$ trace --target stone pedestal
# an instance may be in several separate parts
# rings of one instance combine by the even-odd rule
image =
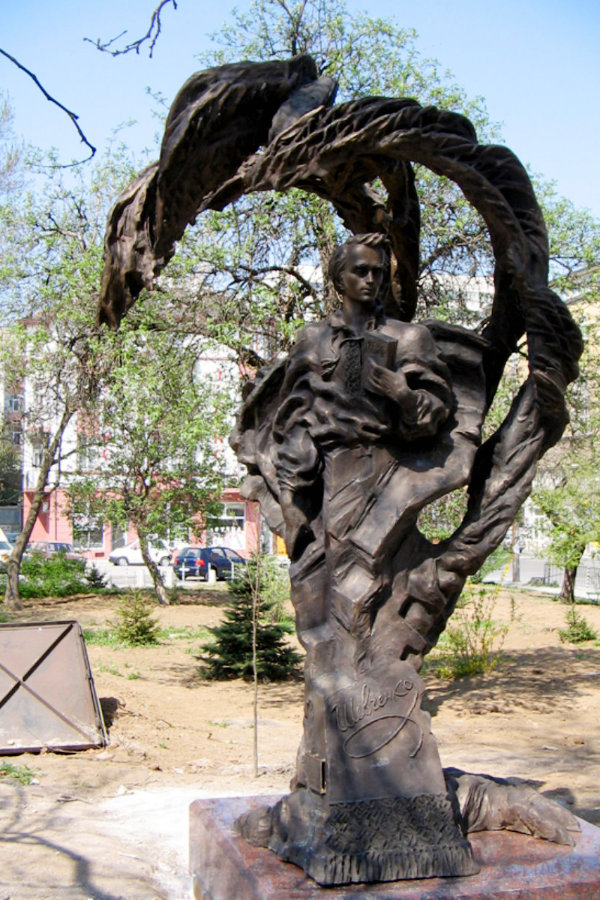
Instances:
[[[454,900],[598,900],[600,896],[600,829],[580,820],[582,830],[575,849],[509,832],[491,832],[469,835],[474,857],[480,868],[479,874],[467,877],[438,878],[321,888],[298,867],[281,861],[272,851],[252,846],[232,830],[234,821],[250,809],[275,804],[279,798],[262,796],[196,801],[190,806],[190,870],[193,877],[195,900],[318,900]]]

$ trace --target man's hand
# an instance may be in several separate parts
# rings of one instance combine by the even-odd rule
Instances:
[[[366,371],[365,386],[370,390],[387,397],[397,402],[404,398],[408,397],[411,393],[402,370],[393,371],[370,360],[366,362]]]

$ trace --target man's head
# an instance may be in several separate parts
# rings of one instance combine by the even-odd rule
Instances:
[[[331,258],[328,269],[328,275],[339,295],[343,295],[345,291],[344,276],[347,270],[350,257],[354,257],[356,247],[367,247],[377,252],[381,261],[384,285],[389,279],[390,253],[390,245],[389,240],[385,235],[378,233],[354,235],[343,244],[337,248]]]

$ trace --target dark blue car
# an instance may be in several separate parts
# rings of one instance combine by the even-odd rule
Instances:
[[[175,574],[181,581],[189,577],[196,577],[208,582],[219,580],[229,580],[233,578],[236,567],[246,564],[246,560],[237,551],[223,547],[214,547],[206,548],[191,546],[176,551],[173,557],[173,563]]]

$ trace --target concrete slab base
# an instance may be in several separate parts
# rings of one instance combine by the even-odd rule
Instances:
[[[320,887],[295,865],[283,862],[271,851],[251,846],[231,830],[235,819],[252,807],[274,804],[279,797],[260,796],[195,801],[190,808],[190,869],[193,879],[195,900],[330,900],[472,900],[600,900],[600,829],[580,819],[582,831],[576,847],[571,848],[508,832],[474,834],[469,836],[475,858],[481,867],[479,875],[456,878],[440,878],[327,888]]]

